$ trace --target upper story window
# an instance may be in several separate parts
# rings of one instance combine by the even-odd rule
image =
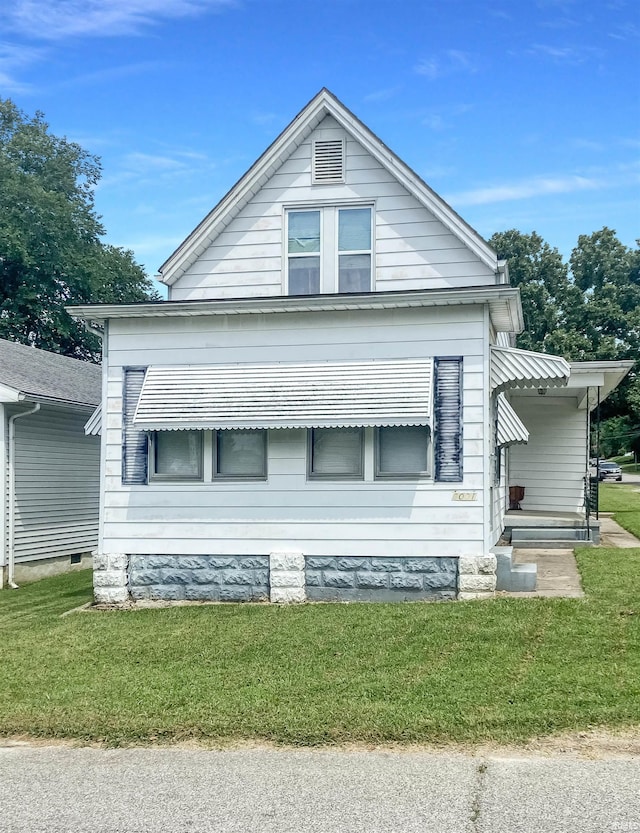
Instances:
[[[328,206],[316,209],[288,210],[287,215],[287,294],[298,295],[343,292],[367,292],[372,290],[372,208],[368,206],[344,207]]]

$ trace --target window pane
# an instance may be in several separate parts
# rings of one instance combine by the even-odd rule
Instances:
[[[339,292],[368,292],[371,288],[371,255],[340,255],[339,260]]]
[[[338,243],[339,251],[366,251],[371,249],[371,209],[367,208],[359,209],[344,209],[339,211],[339,230]]]
[[[399,427],[385,427],[378,429],[379,473],[412,474],[425,473],[428,469],[429,428],[425,426],[403,426]]]
[[[320,258],[312,256],[310,257],[289,257],[288,294],[293,295],[319,294],[320,290]]]
[[[172,431],[168,432],[158,432],[155,436],[155,475],[178,477],[200,477],[202,449],[202,436],[200,431]]]
[[[263,430],[224,430],[217,433],[217,474],[223,476],[265,477],[266,473],[265,454],[265,435]]]
[[[312,445],[311,452],[312,456],[311,473],[316,474],[327,475],[362,476],[362,430],[358,428],[344,428],[342,429],[312,429]]]
[[[306,211],[304,212],[290,212],[288,215],[288,252],[293,253],[316,252],[320,251],[320,211]]]

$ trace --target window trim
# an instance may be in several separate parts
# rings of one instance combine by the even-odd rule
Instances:
[[[212,430],[212,482],[222,480],[226,482],[234,481],[239,482],[245,482],[249,481],[258,482],[265,482],[268,478],[268,429],[225,429],[225,430]],[[233,474],[229,475],[218,472],[219,456],[219,439],[222,434],[229,433],[240,432],[241,431],[248,431],[261,434],[262,438],[262,474]]]
[[[339,283],[339,263],[340,255],[349,255],[368,254],[370,258],[370,282],[368,292],[374,292],[376,282],[375,271],[376,251],[375,253],[376,203],[372,200],[365,201],[359,200],[353,201],[347,200],[341,201],[307,201],[296,204],[287,204],[283,205],[282,236],[282,275],[281,282],[283,294],[290,297],[305,297],[291,295],[289,284],[289,258],[299,256],[305,257],[320,256],[319,295],[334,294],[353,294],[340,292]],[[352,250],[339,252],[339,210],[369,209],[370,221],[371,244],[368,250]],[[289,253],[289,217],[292,213],[318,211],[320,215],[320,253]]]
[[[358,431],[360,440],[359,471],[357,474],[349,473],[318,473],[313,471],[313,432],[316,430],[325,430],[336,431],[345,430],[348,428],[308,428],[306,432],[307,434],[307,452],[306,456],[307,470],[307,480],[320,481],[331,481],[335,480],[344,481],[363,481],[365,469],[365,431],[363,427],[353,426],[349,426],[348,430],[354,429]]]
[[[374,449],[374,476],[376,480],[389,480],[393,479],[402,480],[434,480],[434,475],[433,470],[434,466],[433,453],[433,434],[431,425],[427,424],[422,426],[380,426],[375,428]],[[428,435],[427,460],[428,470],[417,472],[392,472],[382,471],[380,467],[381,459],[381,429],[386,428],[402,428],[405,427],[422,427],[427,431]]]
[[[319,262],[318,289],[319,293],[304,293],[311,295],[322,293],[322,279],[324,268],[324,260],[323,243],[325,235],[324,230],[324,213],[322,207],[312,206],[300,206],[285,209],[284,238],[285,266],[285,280],[286,296],[291,295],[289,287],[290,273],[289,263],[292,257],[307,259],[318,257]],[[301,213],[309,213],[311,212],[317,212],[319,216],[319,248],[318,252],[289,252],[289,219],[292,214]]]
[[[157,461],[157,438],[159,434],[170,434],[175,432],[169,431],[161,432],[159,431],[149,432],[148,439],[149,481],[158,482],[203,482],[204,478],[204,431],[200,429],[194,429],[185,433],[195,433],[199,441],[198,474],[169,474],[157,473],[156,469]]]

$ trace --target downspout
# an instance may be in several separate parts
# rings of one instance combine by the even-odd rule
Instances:
[[[10,588],[14,589],[18,589],[18,585],[14,582],[15,562],[14,541],[15,526],[14,513],[15,491],[15,421],[22,417],[33,414],[40,410],[40,404],[36,402],[31,409],[12,415],[9,419],[8,454],[9,477],[8,492],[8,551],[7,555],[8,567],[8,574],[7,583]]]

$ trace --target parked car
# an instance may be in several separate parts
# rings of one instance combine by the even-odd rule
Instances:
[[[598,480],[603,481],[609,479],[620,481],[622,480],[622,472],[620,466],[614,463],[606,461],[600,461],[598,468]]]

